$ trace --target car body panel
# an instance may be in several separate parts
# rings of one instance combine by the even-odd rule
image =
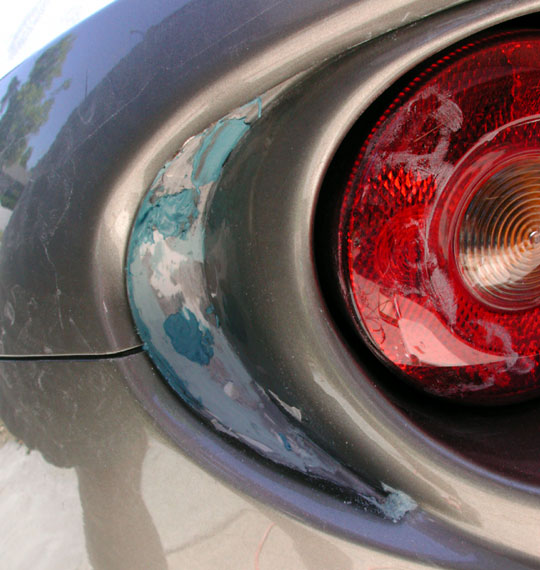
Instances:
[[[132,325],[123,278],[125,252],[134,213],[161,164],[175,153],[183,142],[238,105],[250,101],[264,91],[364,41],[447,6],[449,2],[392,2],[380,9],[377,2],[320,1],[295,2],[293,11],[286,2],[265,3],[244,0],[233,3],[226,15],[215,16],[218,3],[196,2],[117,2],[78,27],[64,40],[63,59],[56,64],[62,70],[51,87],[56,99],[46,124],[28,138],[33,150],[31,174],[18,173],[19,191],[25,187],[5,236],[0,263],[1,304],[3,308],[1,349],[4,355],[105,354],[129,349],[140,344]],[[2,79],[6,89],[13,77],[29,75],[36,57]],[[80,230],[73,236],[74,223]],[[73,255],[80,261],[73,267]],[[67,90],[60,87],[69,80]],[[28,265],[37,269],[28,273]]]
[[[1,503],[6,527],[1,549],[17,568],[31,567],[37,553],[50,552],[42,562],[44,568],[72,567],[117,568],[205,568],[209,567],[232,568],[327,568],[332,559],[343,568],[369,568],[396,564],[404,568],[442,567],[455,568],[532,568],[459,536],[427,514],[418,511],[397,524],[343,501],[316,483],[308,484],[261,460],[244,448],[223,440],[184,407],[170,399],[170,408],[161,412],[175,428],[175,440],[165,436],[148,414],[135,402],[123,379],[126,369],[137,382],[136,369],[144,378],[151,367],[143,354],[113,360],[74,362],[61,361],[1,363],[1,415],[12,434],[0,450],[4,480]],[[166,389],[156,376],[156,394]]]
[[[54,61],[43,92],[57,99],[46,120],[26,141],[36,154],[18,157],[30,168],[3,167],[13,213],[3,235],[0,253],[0,414],[11,435],[0,451],[8,485],[35,468],[52,502],[16,496],[12,503],[33,505],[17,515],[13,534],[2,539],[13,565],[32,566],[38,552],[61,542],[68,566],[102,568],[220,567],[365,568],[377,567],[524,568],[537,567],[538,488],[520,462],[520,477],[511,471],[512,455],[502,465],[479,442],[498,426],[469,413],[436,417],[428,404],[391,393],[341,335],[318,285],[313,249],[315,208],[327,167],[345,135],[367,107],[405,72],[453,43],[489,27],[538,10],[540,2],[400,2],[304,1],[267,3],[237,0],[225,14],[217,1],[152,3],[119,1],[85,23],[1,80],[4,91],[29,82],[43,55]],[[287,460],[288,447],[268,454],[237,429],[216,429],[199,404],[211,391],[192,399],[171,389],[147,355],[132,317],[125,282],[128,244],[138,209],[160,171],[183,147],[259,96],[268,101],[260,118],[220,163],[207,215],[201,303],[212,294],[225,340],[233,347],[223,364],[222,382],[241,366],[248,371],[250,386],[272,400],[275,419],[257,404],[254,421],[284,421],[332,464],[352,473],[363,493],[308,468],[308,461]],[[21,551],[27,521],[39,510],[46,521],[66,493],[72,527],[34,533],[27,559]],[[367,496],[389,502],[407,494],[412,506],[396,518],[362,501]],[[62,551],[45,562],[51,567],[62,566]],[[287,416],[287,407],[301,410],[300,420]],[[468,435],[472,443],[468,449],[458,441]],[[31,451],[25,461],[19,441]],[[507,432],[519,436],[517,423]]]

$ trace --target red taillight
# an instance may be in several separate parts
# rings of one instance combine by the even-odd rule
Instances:
[[[362,330],[376,354],[402,371],[409,380],[430,393],[474,403],[503,403],[529,397],[540,392],[540,32],[504,33],[464,45],[444,57],[417,75],[388,107],[366,139],[352,170],[340,216],[339,240],[344,271]]]

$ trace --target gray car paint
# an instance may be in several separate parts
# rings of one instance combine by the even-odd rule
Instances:
[[[252,291],[237,311],[249,311],[257,333],[238,349],[257,381],[282,401],[299,409],[310,437],[369,480],[387,481],[417,498],[421,508],[397,525],[354,507],[335,494],[287,474],[212,432],[174,397],[143,354],[123,355],[123,351],[140,346],[128,309],[124,283],[125,248],[136,209],[162,164],[189,138],[269,88],[359,44],[444,6],[417,2],[392,6],[370,3],[297,3],[293,17],[279,2],[268,11],[258,6],[248,19],[239,2],[231,28],[215,31],[227,47],[208,34],[208,45],[177,66],[183,83],[151,108],[149,74],[141,73],[139,85],[119,91],[113,75],[93,93],[110,104],[97,107],[90,94],[78,111],[80,117],[92,117],[80,132],[71,118],[50,157],[50,169],[24,193],[15,211],[1,251],[4,304],[2,382],[2,417],[13,433],[53,465],[75,470],[79,483],[88,559],[95,568],[211,566],[228,567],[225,558],[190,558],[190,543],[184,544],[186,521],[194,521],[194,507],[186,506],[172,472],[184,470],[188,488],[219,489],[215,501],[230,495],[236,513],[247,503],[261,533],[247,545],[240,563],[252,568],[262,562],[258,546],[264,546],[275,526],[295,537],[299,555],[277,541],[271,564],[292,567],[364,567],[382,565],[503,568],[536,567],[537,488],[515,482],[496,469],[486,470],[443,446],[398,410],[373,383],[338,335],[318,290],[309,253],[314,204],[324,171],[341,138],[365,107],[402,73],[449,44],[488,26],[537,9],[537,3],[481,2],[459,8],[382,39],[357,52],[362,69],[337,101],[325,101],[322,78],[311,79],[314,91],[292,92],[284,107],[249,142],[255,146],[284,130],[288,143],[265,149],[265,175],[247,180],[240,148],[224,174],[223,187],[229,187],[215,221],[232,227],[252,215],[262,222],[256,231],[265,238],[249,241],[250,255],[262,254],[265,271],[249,271],[241,245],[247,234],[232,235],[224,256],[239,256],[240,277],[227,284],[232,292]],[[276,188],[267,172],[280,172],[292,148],[300,149],[274,197],[286,210],[261,199],[266,215],[249,209],[250,200],[240,200],[241,209],[226,208],[234,193],[250,196],[261,181]],[[263,502],[234,494],[185,459],[182,448],[208,470]],[[315,531],[265,506],[264,502],[347,538],[349,542]],[[56,182],[59,199],[68,198],[65,209],[44,208],[57,203],[37,193],[45,188],[54,195]],[[332,559],[306,546],[322,539],[331,545]],[[207,274],[216,274],[215,242],[207,262]],[[242,49],[252,25],[254,43],[246,53]],[[212,532],[217,553],[225,541],[217,530]],[[262,21],[277,34],[257,36]],[[141,465],[148,460],[146,486],[141,483]],[[75,166],[84,159],[88,166],[83,179]],[[226,322],[229,335],[238,335],[238,325]],[[149,42],[164,40],[155,30],[148,35]],[[233,523],[236,548],[242,525]],[[34,235],[42,247],[27,251]],[[44,217],[29,216],[41,204]],[[310,78],[302,77],[301,90],[310,86]],[[174,71],[163,63],[162,78]],[[310,127],[312,143],[302,146]],[[92,357],[88,362],[75,362],[75,357]],[[221,510],[211,505],[209,519]],[[191,17],[207,13],[202,5]],[[308,129],[290,128],[294,120]],[[147,117],[132,111],[147,108]],[[14,553],[21,543],[16,541],[10,547]],[[343,65],[353,65],[354,53]],[[290,18],[286,27],[278,16]],[[93,360],[108,355],[114,360]],[[179,550],[166,545],[180,543]]]

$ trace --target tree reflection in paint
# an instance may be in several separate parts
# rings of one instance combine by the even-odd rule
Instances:
[[[29,137],[37,132],[47,120],[56,95],[70,86],[70,79],[66,80],[59,86],[51,90],[54,79],[61,76],[63,64],[74,40],[74,35],[68,35],[51,46],[38,57],[26,81],[22,84],[17,75],[13,77],[0,103],[0,203],[4,208],[13,209],[22,190],[29,177],[26,168],[33,149],[29,144]]]

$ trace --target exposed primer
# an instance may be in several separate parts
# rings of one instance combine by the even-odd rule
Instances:
[[[264,101],[259,98],[224,117],[200,134],[187,141],[177,156],[160,170],[141,206],[134,225],[129,248],[127,274],[129,298],[138,331],[144,342],[144,348],[172,388],[217,430],[240,441],[268,459],[315,479],[326,481],[353,495],[355,504],[392,520],[399,520],[407,511],[405,501],[398,501],[399,495],[378,493],[309,439],[292,419],[302,422],[301,410],[267,393],[254,382],[223,331],[211,299],[206,294],[204,267],[204,222],[213,191],[229,156],[264,110]]]

